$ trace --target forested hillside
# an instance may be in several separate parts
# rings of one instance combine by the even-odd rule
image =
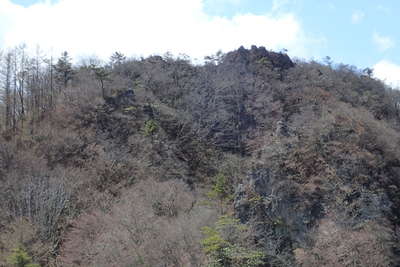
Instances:
[[[400,266],[400,91],[393,90],[374,78],[372,69],[361,70],[327,60],[323,63],[290,59],[285,53],[269,51],[262,47],[241,48],[225,54],[221,53],[207,57],[203,64],[193,64],[188,57],[152,56],[145,58],[129,58],[116,51],[108,62],[89,57],[74,64],[66,51],[60,58],[48,58],[39,52],[33,56],[22,46],[2,53],[0,60],[0,266],[247,266],[251,267],[316,266]]]

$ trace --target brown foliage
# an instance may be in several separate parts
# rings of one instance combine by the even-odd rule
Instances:
[[[59,260],[63,266],[128,266],[132,265],[157,266],[162,263],[168,266],[200,266],[204,259],[199,241],[201,237],[200,228],[214,220],[215,212],[195,204],[195,196],[196,192],[190,191],[184,183],[174,180],[163,182],[157,182],[149,180],[140,182],[131,189],[125,192],[120,200],[112,206],[109,212],[98,211],[94,213],[81,215],[73,224],[64,242]]]
[[[51,244],[42,241],[38,238],[37,234],[38,228],[27,219],[22,217],[4,227],[0,228],[0,266],[6,266],[7,261],[7,257],[11,254],[13,249],[15,249],[20,246],[28,247],[30,253],[35,261],[47,262],[51,257]]]
[[[377,224],[372,222],[368,223],[360,229],[350,229],[344,228],[336,224],[332,220],[326,219],[322,219],[315,234],[315,244],[313,248],[309,249],[305,249],[299,248],[295,250],[296,259],[299,265],[304,267],[329,266],[333,267],[360,266],[382,267],[391,266],[391,259],[390,250],[391,232],[386,226]]]

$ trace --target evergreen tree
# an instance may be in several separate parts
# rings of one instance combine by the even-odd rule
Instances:
[[[111,81],[111,79],[109,77],[111,73],[109,72],[103,67],[92,64],[90,67],[94,73],[95,75],[96,81],[97,79],[100,83],[102,92],[102,97],[105,98],[105,89],[104,85],[105,81]]]
[[[64,90],[67,86],[69,81],[73,79],[74,71],[72,67],[71,59],[68,54],[68,52],[64,51],[66,52],[63,52],[61,57],[59,58],[57,63],[54,67],[55,73],[55,79],[58,84],[63,86]]]
[[[32,263],[32,259],[22,247],[17,247],[19,248],[14,249],[12,254],[9,256],[8,261],[12,266],[19,267],[40,267],[40,265]]]
[[[110,64],[111,68],[113,68],[117,67],[123,63],[126,59],[125,55],[122,53],[117,51],[113,53],[113,54],[110,58]]]

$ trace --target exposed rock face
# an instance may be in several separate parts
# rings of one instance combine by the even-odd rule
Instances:
[[[315,150],[298,152],[294,141],[292,147],[285,150],[284,155],[270,159],[274,163],[264,162],[253,169],[236,189],[234,203],[235,214],[242,222],[253,225],[255,229],[255,238],[272,257],[279,255],[285,259],[278,259],[280,266],[294,266],[293,252],[297,248],[303,248],[307,251],[318,251],[320,257],[329,262],[331,257],[341,257],[340,255],[332,256],[336,253],[335,246],[330,245],[328,250],[325,254],[323,246],[324,240],[320,240],[314,231],[323,231],[319,228],[328,221],[341,235],[353,237],[355,246],[365,246],[360,236],[364,234],[366,239],[379,240],[385,231],[390,232],[389,220],[397,224],[399,216],[397,207],[399,198],[394,196],[398,189],[397,177],[399,172],[396,161],[384,163],[377,155],[374,159],[370,153],[346,143],[342,140],[342,144],[334,143],[320,147]],[[389,247],[391,241],[381,242],[385,247],[385,253],[383,257],[385,261],[394,257],[391,251],[397,251],[397,246]],[[364,230],[381,224],[382,229],[376,232]],[[366,248],[356,256],[362,261],[363,255],[370,248]],[[278,145],[285,145],[280,140],[288,138],[281,136],[277,138]],[[379,261],[379,255],[370,256],[370,260]],[[305,264],[299,266],[318,266]],[[337,242],[329,239],[325,242]],[[382,266],[399,266],[397,265],[378,265]],[[368,263],[369,255],[364,263]],[[287,262],[281,265],[281,261]],[[309,254],[305,257],[311,258]]]
[[[322,203],[322,196],[318,190],[312,193],[303,193],[299,186],[286,178],[284,173],[278,173],[268,168],[261,168],[253,171],[248,175],[246,183],[238,186],[235,193],[235,199],[234,203],[235,213],[243,223],[253,220],[264,222],[259,226],[257,238],[265,242],[275,240],[275,244],[283,243],[277,246],[284,246],[291,247],[293,242],[302,243],[307,243],[307,234],[317,220],[323,216],[325,212]],[[267,243],[264,244],[268,247]]]
[[[105,100],[107,104],[115,107],[115,108],[123,106],[128,106],[134,104],[135,100],[135,96],[134,91],[132,88],[128,88],[128,89],[118,92],[116,96],[108,97],[105,98]]]
[[[268,51],[265,47],[252,46],[250,50],[245,49],[244,47],[240,47],[237,51],[231,52],[226,55],[225,61],[231,63],[241,63],[248,64],[256,62],[260,62],[260,60],[267,60],[271,63],[271,67],[276,68],[282,70],[286,70],[290,68],[294,67],[294,64],[287,54]]]
[[[276,130],[275,135],[276,133],[276,136],[280,137],[285,136],[285,137],[289,136],[289,134],[287,126],[284,122],[280,120],[280,121],[277,122]]]

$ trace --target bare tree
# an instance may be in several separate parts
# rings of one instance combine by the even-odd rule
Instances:
[[[11,127],[11,90],[12,60],[12,53],[8,52],[5,57],[5,79],[4,92],[5,112],[5,126],[6,130],[10,129]]]

